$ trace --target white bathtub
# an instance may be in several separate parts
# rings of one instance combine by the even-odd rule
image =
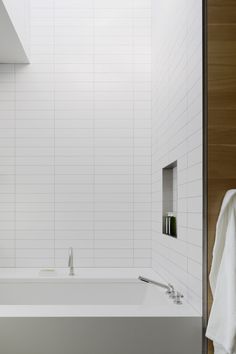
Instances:
[[[0,272],[0,321],[1,325],[0,338],[1,348],[0,353],[9,354],[129,354],[159,354],[190,354],[201,354],[201,317],[191,306],[184,301],[183,305],[176,305],[167,296],[164,290],[154,285],[144,283],[137,279],[139,274],[158,280],[156,274],[148,270],[83,270],[75,271],[79,275],[70,278],[65,271],[58,270],[54,276],[46,277],[39,274],[39,270],[10,270]],[[24,338],[18,342],[17,338]],[[12,336],[13,330],[16,335]]]

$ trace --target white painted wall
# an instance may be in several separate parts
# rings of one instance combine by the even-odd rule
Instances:
[[[202,259],[202,21],[202,0],[153,0],[152,65],[153,88],[152,93],[152,219],[152,242],[153,246],[152,263],[154,269],[164,277],[166,281],[171,282],[186,295],[187,299],[197,310],[201,311]],[[177,207],[178,239],[162,235],[162,169],[177,160],[177,174],[178,194]]]
[[[75,265],[82,267],[151,267],[151,160],[150,153],[151,93],[150,76],[151,22],[150,0],[31,0],[31,65],[0,65],[0,267],[34,267],[67,266],[68,247],[72,246],[75,250]]]

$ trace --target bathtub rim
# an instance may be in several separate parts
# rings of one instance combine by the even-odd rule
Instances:
[[[90,317],[201,317],[201,314],[188,303],[185,301],[182,306],[174,305],[170,302],[170,309],[161,309],[157,306],[113,305],[73,305],[8,305],[0,305],[0,317]],[[75,277],[69,277],[68,273],[68,269],[60,268],[55,268],[58,274],[52,277],[47,276],[43,277],[39,275],[40,268],[9,268],[7,269],[0,269],[0,284],[15,283],[19,284],[30,283],[49,283],[53,282],[60,283],[77,283],[84,284],[93,282],[97,283],[106,282],[121,283],[130,282],[135,283],[139,282],[138,276],[141,275],[166,283],[158,274],[151,269],[147,268],[139,269],[115,269],[91,268],[75,269],[76,273]],[[163,293],[163,288],[159,290]],[[154,286],[149,283],[148,286]]]

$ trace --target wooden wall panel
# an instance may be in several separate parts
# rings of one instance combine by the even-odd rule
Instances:
[[[207,6],[208,16],[208,94],[208,264],[210,270],[212,255],[212,250],[214,242],[216,222],[223,196],[228,189],[236,188],[236,0],[208,0]],[[213,354],[212,343],[209,342],[208,349],[208,354]],[[212,302],[210,290],[208,288],[209,310]]]

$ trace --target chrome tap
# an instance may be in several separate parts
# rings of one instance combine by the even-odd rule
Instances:
[[[74,273],[74,269],[73,254],[73,249],[71,246],[69,249],[69,255],[68,266],[70,269],[69,275],[72,276],[76,275]]]
[[[179,291],[178,293],[177,291],[176,296],[174,300],[174,303],[178,305],[181,305],[182,303],[181,299],[184,297],[183,294],[182,295]]]
[[[173,295],[173,294],[175,291],[174,287],[172,286],[174,285],[168,284],[168,288],[166,292],[166,294],[170,296]]]
[[[170,288],[170,291],[166,293],[170,296],[168,297],[174,300],[176,297],[176,292],[173,286]]]
[[[142,276],[139,276],[138,279],[144,282],[156,285],[162,288],[167,289],[167,293],[170,289],[170,287],[172,287],[169,283],[168,285],[155,281],[150,279]]]

